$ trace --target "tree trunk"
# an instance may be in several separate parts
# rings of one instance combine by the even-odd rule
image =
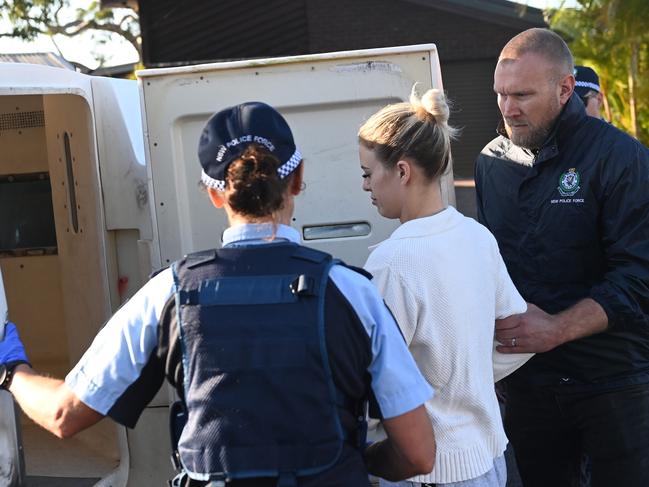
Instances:
[[[602,87],[601,94],[602,92],[603,102],[604,108],[605,118],[608,122],[612,122],[612,113],[610,105],[608,101],[607,95],[607,91],[603,88]]]
[[[628,87],[629,97],[630,119],[630,125],[631,134],[637,139],[638,137],[637,104],[636,103],[636,83],[638,67],[639,45],[637,40],[633,40],[630,45],[631,50],[630,57],[630,61],[628,73]]]

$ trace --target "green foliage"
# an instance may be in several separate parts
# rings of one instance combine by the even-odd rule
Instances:
[[[649,9],[646,0],[577,0],[578,8],[561,8],[547,12],[551,27],[567,40],[575,57],[576,63],[592,66],[599,74],[601,84],[609,107],[608,111],[613,124],[635,136],[645,144],[649,146],[649,28]]]
[[[33,40],[40,35],[46,35],[52,38],[57,35],[62,35],[72,37],[87,31],[103,33],[96,40],[106,42],[109,34],[119,35],[129,42],[136,50],[141,60],[140,32],[137,14],[129,9],[119,9],[128,13],[117,16],[114,9],[102,9],[99,1],[91,1],[87,8],[72,8],[69,0],[0,0],[0,17],[10,22],[11,28],[4,32],[0,32],[0,37],[13,37],[28,40]]]

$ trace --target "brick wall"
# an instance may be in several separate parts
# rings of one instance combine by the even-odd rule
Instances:
[[[433,43],[437,45],[441,61],[496,58],[501,48],[519,30],[479,20],[475,18],[454,14],[406,1],[392,0],[356,0],[352,1],[340,0],[306,0],[309,37],[309,52],[322,52],[425,43]]]

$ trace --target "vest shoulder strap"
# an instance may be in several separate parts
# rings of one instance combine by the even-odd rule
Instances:
[[[191,269],[214,260],[217,258],[217,249],[209,249],[185,255],[184,259],[187,267]]]
[[[297,246],[295,251],[292,257],[299,259],[304,260],[318,264],[333,259],[331,255],[325,252],[314,249],[307,247],[301,246]]]

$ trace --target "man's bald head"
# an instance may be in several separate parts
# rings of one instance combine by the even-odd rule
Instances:
[[[559,35],[547,29],[537,28],[532,28],[522,32],[511,39],[501,51],[498,62],[506,62],[515,60],[525,54],[532,53],[540,56],[547,60],[556,70],[555,76],[562,77],[566,75],[572,75],[574,70],[574,61],[571,52],[567,45]]]
[[[498,97],[498,103],[504,122],[504,127],[511,141],[516,145],[532,150],[540,148],[546,141],[563,108],[571,98],[574,89],[573,60],[570,51],[565,43],[557,34],[545,29],[534,28],[525,31],[512,38],[503,49],[499,58],[494,75],[494,91]]]

